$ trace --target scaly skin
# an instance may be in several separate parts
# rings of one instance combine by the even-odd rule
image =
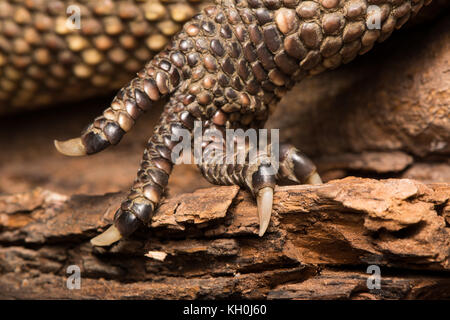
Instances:
[[[121,0],[65,0],[61,1],[49,0],[28,0],[10,1],[0,0],[0,113],[11,112],[45,105],[71,101],[116,90],[128,82],[154,54],[162,50],[173,35],[181,29],[182,25],[204,6],[212,1],[182,0],[178,1],[144,0],[129,1]],[[67,8],[75,3],[81,10],[80,21],[81,30],[68,28],[66,22],[73,12],[67,13]]]
[[[146,148],[140,170],[127,199],[116,213],[114,225],[93,244],[104,245],[131,234],[140,226],[148,223],[160,200],[172,169],[171,151],[177,143],[170,138],[182,128],[192,131],[194,120],[202,121],[205,130],[216,128],[223,130],[227,128],[262,128],[273,108],[286,91],[306,76],[313,75],[349,62],[372,48],[375,42],[383,41],[420,9],[424,0],[319,0],[315,1],[279,0],[219,0],[216,6],[207,7],[184,26],[165,50],[155,56],[129,85],[120,91],[109,108],[86,129],[80,138],[57,144],[58,149],[65,154],[74,155],[93,154],[119,142],[123,135],[130,130],[142,112],[151,109],[155,102],[167,96],[169,100]],[[257,197],[261,224],[268,224],[267,215],[271,210],[271,193],[278,178],[284,176],[298,182],[320,183],[310,161],[291,146],[282,146],[280,163],[282,171],[277,174],[266,174],[267,167],[273,161],[262,152],[258,163],[232,166],[217,163],[214,159],[199,166],[209,181],[220,184],[237,184],[249,188]],[[373,21],[373,12],[367,12],[370,4],[376,4],[381,10],[381,30],[370,30],[366,27]]]

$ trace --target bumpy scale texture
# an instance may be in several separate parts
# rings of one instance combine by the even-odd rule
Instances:
[[[171,151],[178,142],[170,139],[182,129],[193,130],[195,120],[202,121],[204,131],[212,129],[223,130],[227,128],[262,128],[270,112],[287,90],[306,76],[313,75],[349,62],[372,48],[375,42],[385,40],[395,29],[400,27],[425,4],[423,0],[324,0],[310,1],[288,0],[219,0],[215,6],[209,6],[184,25],[182,31],[176,35],[165,50],[155,56],[129,85],[120,90],[109,108],[84,131],[80,140],[85,154],[91,154],[102,150],[112,144],[117,144],[125,133],[130,130],[141,113],[151,109],[155,102],[165,97],[169,99],[145,151],[140,170],[127,199],[116,213],[115,224],[122,235],[129,235],[141,225],[148,223],[162,196],[173,165]],[[277,176],[265,175],[266,166],[270,164],[270,158],[263,154],[256,166],[218,164],[213,157],[199,166],[209,181],[219,184],[237,184],[247,187],[255,194],[262,188],[273,187],[278,177],[283,176],[302,182],[316,170],[310,161],[291,146],[281,145],[280,172]],[[378,17],[381,23],[379,29],[368,29]],[[206,151],[208,141],[202,145]]]
[[[0,0],[0,113],[3,113],[65,101],[71,101],[116,90],[129,81],[148,59],[165,47],[172,36],[182,29],[182,24],[194,16],[208,1],[126,0],[80,0],[76,1],[40,0],[22,0],[10,1]],[[74,25],[76,12],[67,9],[74,4],[80,11],[80,30]]]

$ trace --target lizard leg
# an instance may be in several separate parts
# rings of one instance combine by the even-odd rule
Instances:
[[[191,139],[191,132],[193,128],[195,118],[186,111],[183,111],[183,106],[178,98],[183,98],[183,95],[175,95],[166,106],[158,126],[155,127],[154,132],[147,144],[140,166],[137,176],[125,201],[122,203],[120,208],[116,211],[113,224],[108,230],[91,240],[92,244],[98,246],[107,246],[121,239],[128,236],[141,226],[148,224],[163,194],[164,190],[168,183],[169,176],[178,156],[171,151],[182,139]]]
[[[120,90],[113,100],[110,106],[83,131],[80,137],[64,141],[55,141],[55,146],[60,153],[70,156],[80,156],[93,154],[103,150],[109,146],[118,144],[125,133],[132,129],[141,114],[150,109],[156,102],[174,91],[177,87],[180,81],[181,75],[181,70],[173,63],[169,62],[169,51],[163,51],[146,65],[146,67],[127,86]],[[177,59],[177,54],[179,60],[185,59],[180,53],[176,51],[172,53],[172,61]]]
[[[198,166],[205,178],[212,183],[222,185],[239,185],[249,190],[256,198],[260,223],[259,236],[263,236],[269,225],[272,209],[274,188],[279,179],[288,179],[297,183],[318,184],[323,183],[312,161],[293,146],[288,144],[281,144],[277,149],[274,142],[269,144],[265,141],[248,141],[236,139],[231,142],[233,149],[229,148],[230,143],[222,139],[225,128],[206,124],[207,128],[204,133],[202,161]],[[254,137],[260,138],[255,133]]]

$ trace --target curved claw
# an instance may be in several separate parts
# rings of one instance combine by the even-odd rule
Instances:
[[[117,228],[113,225],[111,225],[108,229],[101,234],[97,236],[90,241],[92,245],[97,246],[108,246],[118,241],[122,238],[122,236]]]
[[[57,150],[62,154],[69,156],[82,156],[87,155],[86,149],[82,142],[81,138],[75,138],[73,139],[68,140],[64,141],[60,141],[56,140],[55,139],[54,144]]]
[[[269,225],[272,211],[273,199],[273,188],[269,187],[264,187],[258,191],[257,196],[257,203],[260,226],[259,231],[259,236],[262,237],[266,231]]]
[[[305,182],[307,184],[316,185],[323,184],[320,175],[316,172],[310,176]]]

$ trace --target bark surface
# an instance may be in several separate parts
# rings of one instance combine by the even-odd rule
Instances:
[[[99,196],[76,195],[69,197],[41,189],[27,193],[1,196],[0,201],[0,257],[0,298],[100,298],[105,299],[128,298],[190,298],[295,298],[339,298],[362,299],[399,298],[450,298],[450,184],[425,184],[407,179],[375,180],[349,177],[319,186],[292,186],[276,188],[273,219],[265,237],[259,239],[256,207],[252,198],[235,186],[206,188],[168,199],[153,218],[149,230],[143,230],[133,237],[109,248],[92,248],[88,239],[112,221],[114,210],[124,195],[116,193]],[[77,265],[81,271],[81,290],[67,290],[67,267]],[[381,289],[369,289],[367,267],[374,264],[381,269]]]

